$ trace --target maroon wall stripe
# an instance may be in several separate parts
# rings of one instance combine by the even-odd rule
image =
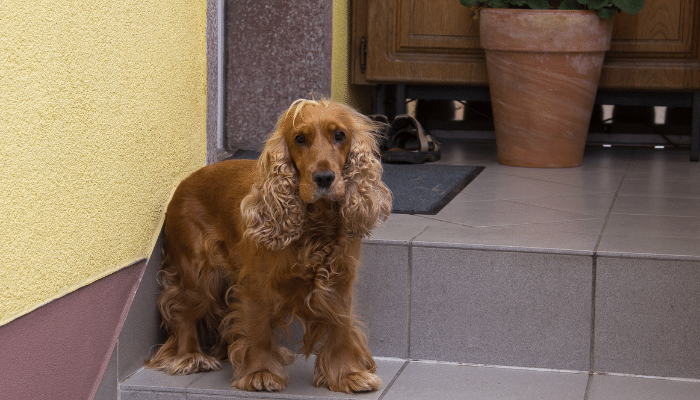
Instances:
[[[95,395],[107,366],[147,261],[141,260],[112,274],[53,301],[19,318],[0,328],[0,399],[45,399],[60,400],[91,399]]]

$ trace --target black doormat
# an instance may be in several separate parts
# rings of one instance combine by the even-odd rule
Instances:
[[[409,214],[435,215],[484,170],[484,166],[462,166],[431,164],[383,164],[384,171],[383,179],[388,188],[392,191],[393,197],[392,213]],[[260,153],[252,151],[238,151],[230,158],[245,159],[257,159]]]
[[[383,164],[384,169],[383,180],[393,193],[393,202],[392,213],[435,215],[472,181],[486,167],[478,166],[463,166],[428,164]]]

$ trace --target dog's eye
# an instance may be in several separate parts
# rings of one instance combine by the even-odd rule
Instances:
[[[334,135],[334,140],[339,143],[345,141],[346,137],[345,133],[341,131],[336,131]]]
[[[304,135],[300,134],[297,134],[294,139],[295,143],[299,145],[303,145],[306,144],[306,138]]]

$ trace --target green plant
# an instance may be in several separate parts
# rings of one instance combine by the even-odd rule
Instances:
[[[474,9],[478,14],[478,10],[485,7],[498,8],[552,9],[569,10],[595,10],[601,18],[610,18],[621,11],[630,14],[635,14],[643,8],[644,4],[644,0],[562,0],[558,1],[540,0],[460,0],[461,4]]]

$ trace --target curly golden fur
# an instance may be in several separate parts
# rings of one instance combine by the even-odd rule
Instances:
[[[313,385],[347,393],[376,390],[381,384],[363,332],[353,311],[353,286],[360,260],[361,240],[390,213],[391,193],[381,180],[382,168],[378,156],[378,125],[351,108],[328,100],[297,100],[279,119],[258,160],[229,160],[202,168],[183,181],[176,191],[166,213],[164,255],[160,279],[163,287],[158,304],[169,339],[145,365],[174,374],[182,374],[219,369],[221,359],[227,358],[233,367],[233,386],[243,390],[282,390],[289,382],[284,366],[294,361],[292,352],[276,345],[276,334],[296,318],[304,328],[302,355],[317,354]]]

